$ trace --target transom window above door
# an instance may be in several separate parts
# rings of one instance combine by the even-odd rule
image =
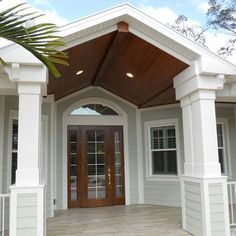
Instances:
[[[95,115],[99,116],[104,115],[119,116],[119,114],[111,108],[107,106],[100,104],[87,104],[82,106],[81,106],[75,109],[71,112],[71,115]]]

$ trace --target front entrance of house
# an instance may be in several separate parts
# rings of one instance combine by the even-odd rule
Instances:
[[[95,207],[104,206],[125,204],[124,170],[123,133],[123,127],[119,126],[77,126],[73,125],[67,127],[68,139],[68,205],[70,208],[81,207]]]

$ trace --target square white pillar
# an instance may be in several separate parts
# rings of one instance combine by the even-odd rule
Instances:
[[[40,155],[41,127],[41,102],[42,98],[41,91],[41,83],[23,82],[18,84],[19,102],[19,121],[18,144],[18,164],[16,174],[16,182],[15,186],[11,186],[10,213],[10,236],[30,235],[41,236],[45,235],[45,212],[44,205],[45,199],[44,194],[44,186],[40,184]]]
[[[215,90],[197,90],[181,99],[183,118],[185,158],[184,175],[181,179],[182,197],[183,228],[187,231],[194,235],[208,236],[219,235],[226,236],[230,235],[228,205],[226,177],[221,176],[220,164],[218,159],[217,138],[216,126],[215,105]]]

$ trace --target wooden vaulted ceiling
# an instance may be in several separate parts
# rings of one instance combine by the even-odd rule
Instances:
[[[57,100],[70,94],[89,86],[99,86],[125,99],[141,108],[167,104],[175,103],[175,92],[173,86],[173,77],[185,69],[188,65],[138,37],[128,31],[128,25],[123,22],[118,24],[118,30],[76,46],[66,50],[69,57],[69,67],[59,66],[59,70],[63,76],[57,79],[49,75],[48,94],[55,94],[55,99]],[[126,75],[129,72],[135,76],[129,79]],[[82,69],[83,73],[79,75],[75,74]]]

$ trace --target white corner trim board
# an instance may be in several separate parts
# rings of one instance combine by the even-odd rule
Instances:
[[[142,136],[143,138],[142,132],[141,117],[141,113],[139,109],[136,109],[136,128],[137,144],[137,148],[138,172],[138,181],[139,199],[139,204],[144,204],[144,173],[143,156],[143,149]]]

